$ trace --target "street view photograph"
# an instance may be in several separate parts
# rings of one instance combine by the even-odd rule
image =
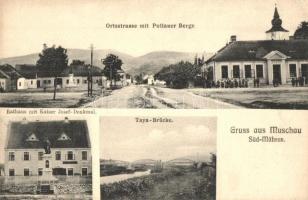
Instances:
[[[106,1],[47,1],[48,3],[36,0],[16,1],[1,1],[0,10],[6,13],[1,19],[0,52],[0,107],[45,108],[124,108],[159,109],[236,109],[240,108],[257,109],[308,109],[308,0],[296,0],[291,3],[286,0],[270,0],[265,4],[255,1],[206,1],[180,2],[172,0],[166,4],[161,1],[124,1],[120,2]],[[141,12],[152,8],[152,12]]]
[[[120,200],[145,199],[150,200],[154,199],[183,200],[191,199],[200,200],[216,200],[216,147],[217,119],[214,117],[157,117],[105,116],[100,118],[100,163],[101,199],[106,200]],[[119,126],[119,124],[125,124],[125,126]]]

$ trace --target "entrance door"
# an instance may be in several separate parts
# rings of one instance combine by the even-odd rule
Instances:
[[[40,88],[41,87],[40,80],[37,80],[37,88]]]
[[[303,64],[302,63],[301,68],[302,77],[305,77],[305,84],[308,84],[308,64]]]
[[[275,64],[274,66],[273,64],[273,81],[275,81],[279,84],[281,84],[281,66],[279,64]]]

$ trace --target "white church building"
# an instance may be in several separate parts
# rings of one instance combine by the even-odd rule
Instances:
[[[266,33],[266,40],[244,41],[237,41],[235,36],[231,36],[231,41],[214,55],[206,61],[202,68],[203,76],[206,78],[210,77],[210,79],[216,82],[221,81],[239,79],[243,79],[247,80],[249,84],[253,84],[254,80],[258,79],[259,83],[270,85],[274,83],[281,84],[291,84],[292,80],[302,80],[303,84],[307,84],[308,72],[308,40],[292,39],[289,38],[289,31],[282,27],[282,21],[280,18],[277,8],[275,6],[274,16],[271,22],[272,26]]]

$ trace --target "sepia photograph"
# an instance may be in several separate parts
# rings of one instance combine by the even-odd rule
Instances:
[[[181,200],[193,199],[198,200],[216,200],[216,147],[217,121],[216,117],[158,117],[104,116],[100,118],[100,170],[101,192],[101,199],[106,200],[152,199]]]
[[[0,199],[36,199],[40,200],[49,199],[92,199],[92,166],[91,143],[90,137],[91,131],[88,126],[87,120],[83,119],[70,119],[66,117],[48,117],[11,118],[5,118],[1,116],[0,125],[1,129],[0,134],[1,138],[0,143]]]
[[[16,1],[3,0],[0,4],[0,9],[7,12],[1,17],[0,54],[0,107],[87,107],[108,108],[209,109],[247,108],[264,109],[308,109],[307,95],[308,71],[308,1],[297,0],[291,3],[286,0],[271,0],[265,4],[255,1],[204,1],[180,2],[173,0],[161,6],[162,1],[123,1],[119,2],[94,0],[86,2],[78,0],[50,1],[44,2],[36,0]],[[153,8],[156,14],[139,11]],[[138,2],[138,7],[133,5]]]
[[[85,2],[80,0],[49,1],[27,0],[23,1],[13,0],[5,0],[0,3],[1,12],[7,13],[0,18],[0,107],[63,107],[67,108],[84,107],[111,108],[180,109],[230,109],[243,108],[266,109],[308,109],[307,95],[308,71],[308,0],[289,1],[285,0],[269,0],[265,5],[259,1],[207,1],[197,0],[190,2],[172,0],[162,5],[162,1],[104,1],[94,0]],[[151,8],[152,12],[140,12]]]

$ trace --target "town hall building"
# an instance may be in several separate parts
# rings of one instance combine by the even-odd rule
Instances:
[[[88,176],[92,174],[92,164],[91,147],[89,133],[86,120],[70,120],[66,117],[65,120],[57,121],[30,121],[26,120],[15,122],[11,122],[9,125],[7,139],[5,149],[5,161],[4,168],[5,176],[9,177],[24,176],[22,177],[33,176],[45,176],[49,169],[53,176]]]
[[[282,21],[280,18],[277,8],[275,6],[274,16],[271,22],[272,26],[266,33],[266,40],[246,41],[237,41],[235,36],[231,36],[231,39],[229,43],[218,51],[215,55],[208,59],[202,67],[203,76],[206,78],[216,82],[218,81],[235,80],[245,79],[249,85],[253,84],[256,78],[261,85],[282,84],[290,84],[295,81],[302,81],[303,84],[307,84],[308,74],[308,40],[300,39],[294,39],[289,36],[289,31],[282,27]]]

